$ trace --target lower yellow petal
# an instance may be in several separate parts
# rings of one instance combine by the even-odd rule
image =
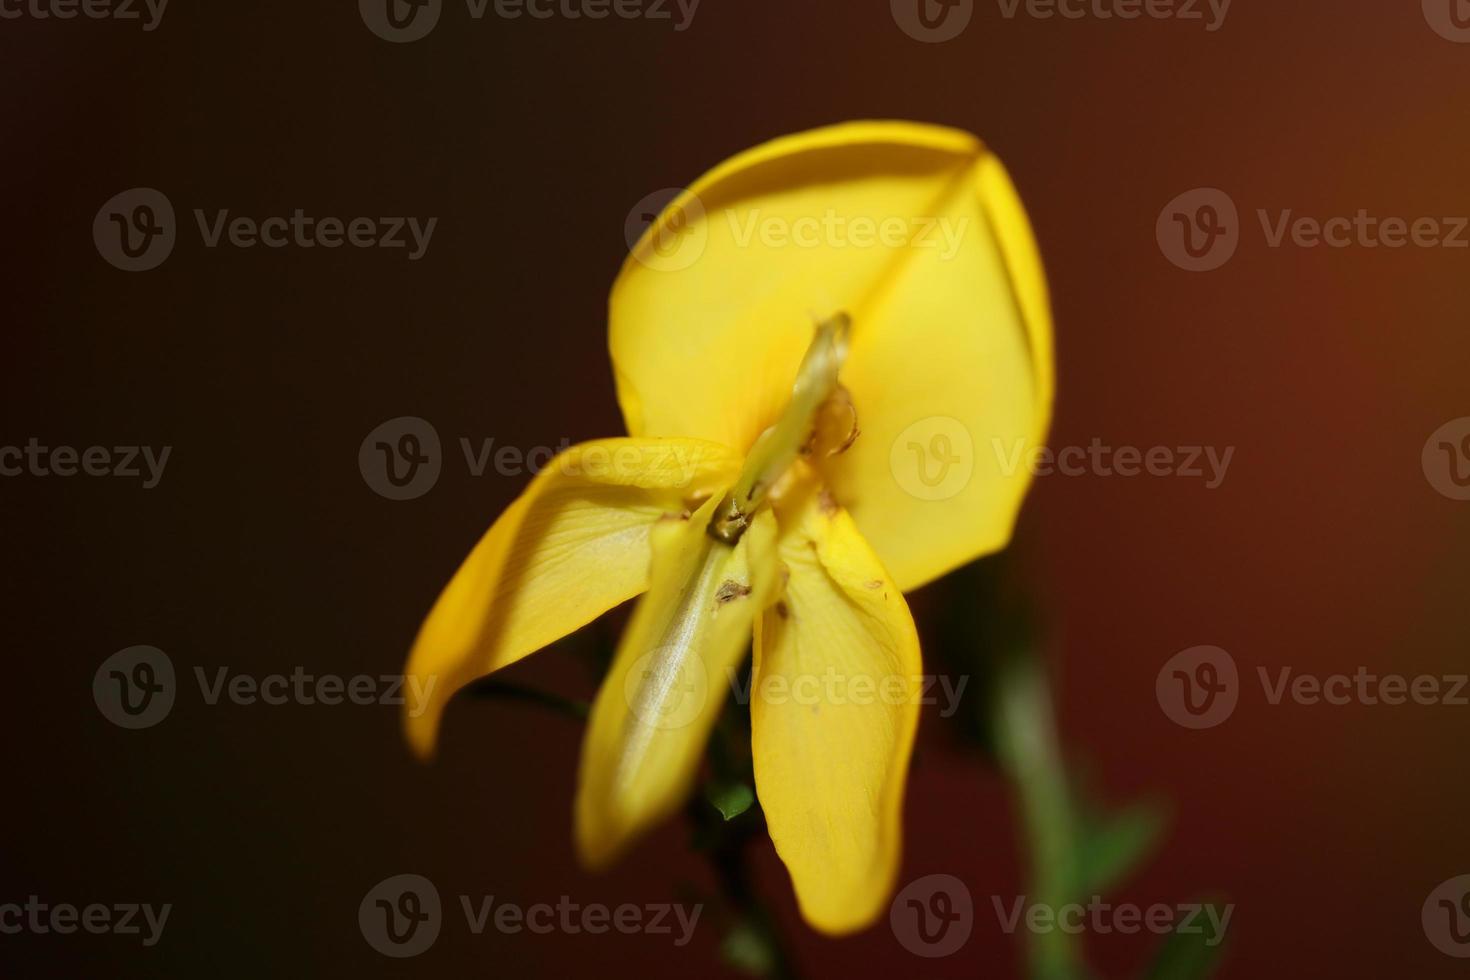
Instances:
[[[591,868],[608,865],[642,832],[682,805],[697,770],[711,729],[725,700],[730,678],[746,652],[756,611],[775,588],[775,521],[768,510],[759,514],[734,547],[713,539],[705,530],[718,501],[712,499],[690,521],[658,528],[654,536],[652,578],[648,593],[641,599],[623,637],[612,668],[594,703],[583,747],[575,812],[576,836],[581,858]]]
[[[776,850],[789,870],[803,916],[817,929],[830,934],[844,934],[869,925],[884,912],[900,864],[901,810],[906,774],[917,727],[921,666],[917,634],[904,597],[845,512],[821,497],[813,497],[782,536],[781,557],[790,573],[783,599],[761,615],[757,625],[751,698],[754,767],[757,791]]]
[[[423,757],[432,753],[441,716],[451,696],[465,684],[510,664],[564,636],[647,588],[650,556],[649,529],[663,518],[682,515],[690,502],[726,487],[738,471],[740,460],[724,446],[686,439],[607,439],[578,445],[557,456],[488,531],[449,583],[422,626],[409,657],[407,673],[427,694],[426,703],[410,704],[404,721],[411,746]]]

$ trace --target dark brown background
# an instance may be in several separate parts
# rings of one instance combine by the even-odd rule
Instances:
[[[492,894],[511,901],[658,902],[709,876],[672,825],[608,877],[585,877],[570,852],[570,808],[579,732],[531,707],[457,704],[436,767],[412,764],[391,708],[205,706],[190,685],[165,723],[140,733],[113,728],[90,699],[92,672],[112,651],[144,642],[167,650],[179,670],[395,672],[422,615],[459,558],[525,480],[467,475],[455,443],[462,436],[528,448],[620,432],[605,349],[605,303],[632,204],[768,137],[847,118],[900,117],[954,124],[984,136],[1008,164],[1030,209],[1052,281],[1060,365],[1054,444],[1237,446],[1224,487],[1177,479],[1043,478],[1027,504],[1016,551],[1045,620],[1068,746],[1112,799],[1166,799],[1174,817],[1163,851],[1116,897],[1145,904],[1217,893],[1237,904],[1224,976],[1457,976],[1463,968],[1428,945],[1418,917],[1431,888],[1470,869],[1464,823],[1467,708],[1268,706],[1257,690],[1220,729],[1186,733],[1157,708],[1153,678],[1169,655],[1199,643],[1225,646],[1244,670],[1464,672],[1470,506],[1435,494],[1419,469],[1428,433],[1469,411],[1466,251],[1267,248],[1253,213],[1465,215],[1470,49],[1434,35],[1416,4],[1236,1],[1218,33],[1182,21],[1007,20],[987,1],[958,41],[924,46],[903,35],[883,3],[704,0],[689,31],[644,21],[474,21],[452,0],[429,38],[401,46],[373,37],[350,3],[171,4],[158,31],[112,22],[0,20],[0,81],[4,86],[4,444],[170,444],[174,455],[157,490],[114,479],[1,480],[7,797],[0,899],[174,903],[159,947],[115,936],[0,936],[7,973],[138,976],[477,975],[690,975],[716,960],[713,929],[682,950],[656,936],[470,936],[452,923],[424,957],[392,963],[367,948],[356,927],[357,902],[383,876],[417,870],[452,896]],[[1022,888],[1004,786],[958,749],[931,711],[910,789],[905,879],[943,871],[965,879],[979,906],[971,943],[948,961],[915,960],[882,924],[857,939],[828,943],[801,927],[780,867],[767,850],[760,871],[808,974],[835,977],[880,968],[927,976],[1016,976],[1019,963],[987,899]],[[189,214],[194,207],[240,214],[439,216],[428,256],[412,264],[399,252],[203,248]],[[1197,185],[1227,189],[1247,220],[1239,254],[1214,274],[1182,273],[1159,253],[1153,223],[1166,201]],[[140,184],[164,190],[181,214],[180,246],[159,270],[125,275],[99,259],[89,228],[102,201]],[[394,504],[369,491],[355,461],[364,434],[399,414],[428,418],[446,442],[446,472],[429,496]],[[586,696],[592,688],[581,665],[555,651],[516,668],[516,679]],[[1097,936],[1093,956],[1109,976],[1136,975],[1151,940]]]

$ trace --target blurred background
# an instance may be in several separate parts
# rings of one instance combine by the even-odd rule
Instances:
[[[469,473],[458,440],[529,450],[622,433],[605,346],[605,304],[635,204],[766,138],[850,118],[904,118],[955,125],[981,135],[1007,164],[1030,212],[1052,285],[1059,365],[1053,446],[1234,447],[1226,478],[1040,476],[1000,569],[1033,611],[1067,757],[1105,801],[1157,801],[1170,818],[1159,848],[1109,897],[1143,906],[1213,897],[1235,905],[1219,976],[1457,977],[1465,967],[1430,941],[1420,911],[1440,884],[1468,872],[1465,705],[1270,704],[1256,673],[1453,675],[1467,672],[1470,504],[1440,491],[1420,460],[1432,432],[1469,414],[1470,300],[1464,247],[1273,247],[1257,216],[1470,216],[1465,167],[1470,44],[1457,43],[1453,4],[1238,3],[1184,17],[1055,16],[993,0],[925,11],[969,20],[952,40],[930,44],[890,5],[706,0],[688,17],[510,19],[445,0],[431,32],[406,44],[385,41],[351,3],[170,4],[157,20],[39,17],[29,0],[0,19],[0,80],[6,88],[1,446],[172,446],[162,478],[8,476],[0,480],[1,604],[8,657],[1,902],[172,904],[161,942],[120,935],[0,934],[6,975],[560,976],[577,969],[656,977],[723,973],[714,911],[685,947],[662,935],[470,934],[456,896],[513,902],[656,903],[715,891],[709,867],[674,821],[603,877],[578,870],[569,839],[580,726],[534,704],[456,701],[435,766],[412,761],[392,706],[205,703],[193,673],[391,675],[451,570],[529,477]],[[1025,865],[1006,781],[932,708],[926,708],[908,795],[904,882],[948,873],[974,896],[974,932],[953,956],[916,958],[885,921],[843,942],[807,930],[769,844],[754,848],[754,874],[803,975],[1021,976],[1020,940],[1000,927],[991,900],[1025,892]],[[232,215],[437,216],[428,250],[204,247],[193,209]],[[412,960],[381,957],[358,931],[358,905],[378,881],[412,871],[436,883],[448,919],[434,948]],[[91,229],[103,202],[133,187],[158,188],[178,213],[178,242],[158,268],[128,274],[100,256]],[[167,652],[182,688],[166,720],[135,732],[112,723],[90,693],[103,660],[139,643]],[[1192,731],[1162,711],[1154,681],[1172,656],[1200,644],[1228,650],[1242,677],[1238,707],[1222,725]],[[357,463],[365,435],[400,415],[427,419],[443,442],[443,469],[431,492],[404,502],[376,494]],[[1222,190],[1239,210],[1237,251],[1213,272],[1180,269],[1155,230],[1166,204],[1195,187]],[[588,699],[596,682],[575,648],[615,636],[616,619],[514,668],[515,682]],[[1102,976],[1140,976],[1157,936],[1087,935],[1088,956]],[[941,584],[912,598],[927,650],[956,594]]]

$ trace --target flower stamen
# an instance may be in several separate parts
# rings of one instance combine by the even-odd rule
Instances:
[[[766,500],[771,490],[810,442],[820,409],[839,388],[838,372],[845,358],[851,319],[845,312],[840,312],[818,323],[815,336],[800,365],[790,401],[780,419],[757,437],[738,480],[716,508],[708,527],[708,534],[717,540],[732,545],[739,541],[754,514]]]

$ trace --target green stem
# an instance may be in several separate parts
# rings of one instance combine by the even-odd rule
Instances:
[[[765,817],[758,803],[732,819],[726,819],[707,799],[711,787],[737,781],[753,785],[748,719],[733,702],[721,715],[708,744],[710,771],[704,791],[695,794],[687,809],[697,837],[706,841],[705,851],[718,880],[722,896],[732,918],[726,929],[724,954],[728,963],[741,971],[773,980],[795,980],[798,976],[770,909],[766,906],[752,878],[748,860],[750,848],[766,837]],[[730,942],[737,940],[746,947],[747,959],[731,958]]]
[[[996,741],[1002,764],[1011,779],[1029,855],[1030,903],[1054,910],[1076,898],[1071,894],[1077,878],[1076,834],[1070,788],[1059,748],[1054,715],[1046,678],[1036,662],[1023,656],[1008,657],[998,668],[995,709]],[[1028,932],[1027,956],[1031,975],[1036,980],[1077,980],[1088,976],[1077,939],[1061,929]]]
[[[583,702],[566,699],[548,692],[516,685],[493,679],[485,679],[471,685],[467,690],[471,696],[483,699],[500,699],[521,701],[549,708],[561,714],[584,721],[589,717],[590,706]]]

